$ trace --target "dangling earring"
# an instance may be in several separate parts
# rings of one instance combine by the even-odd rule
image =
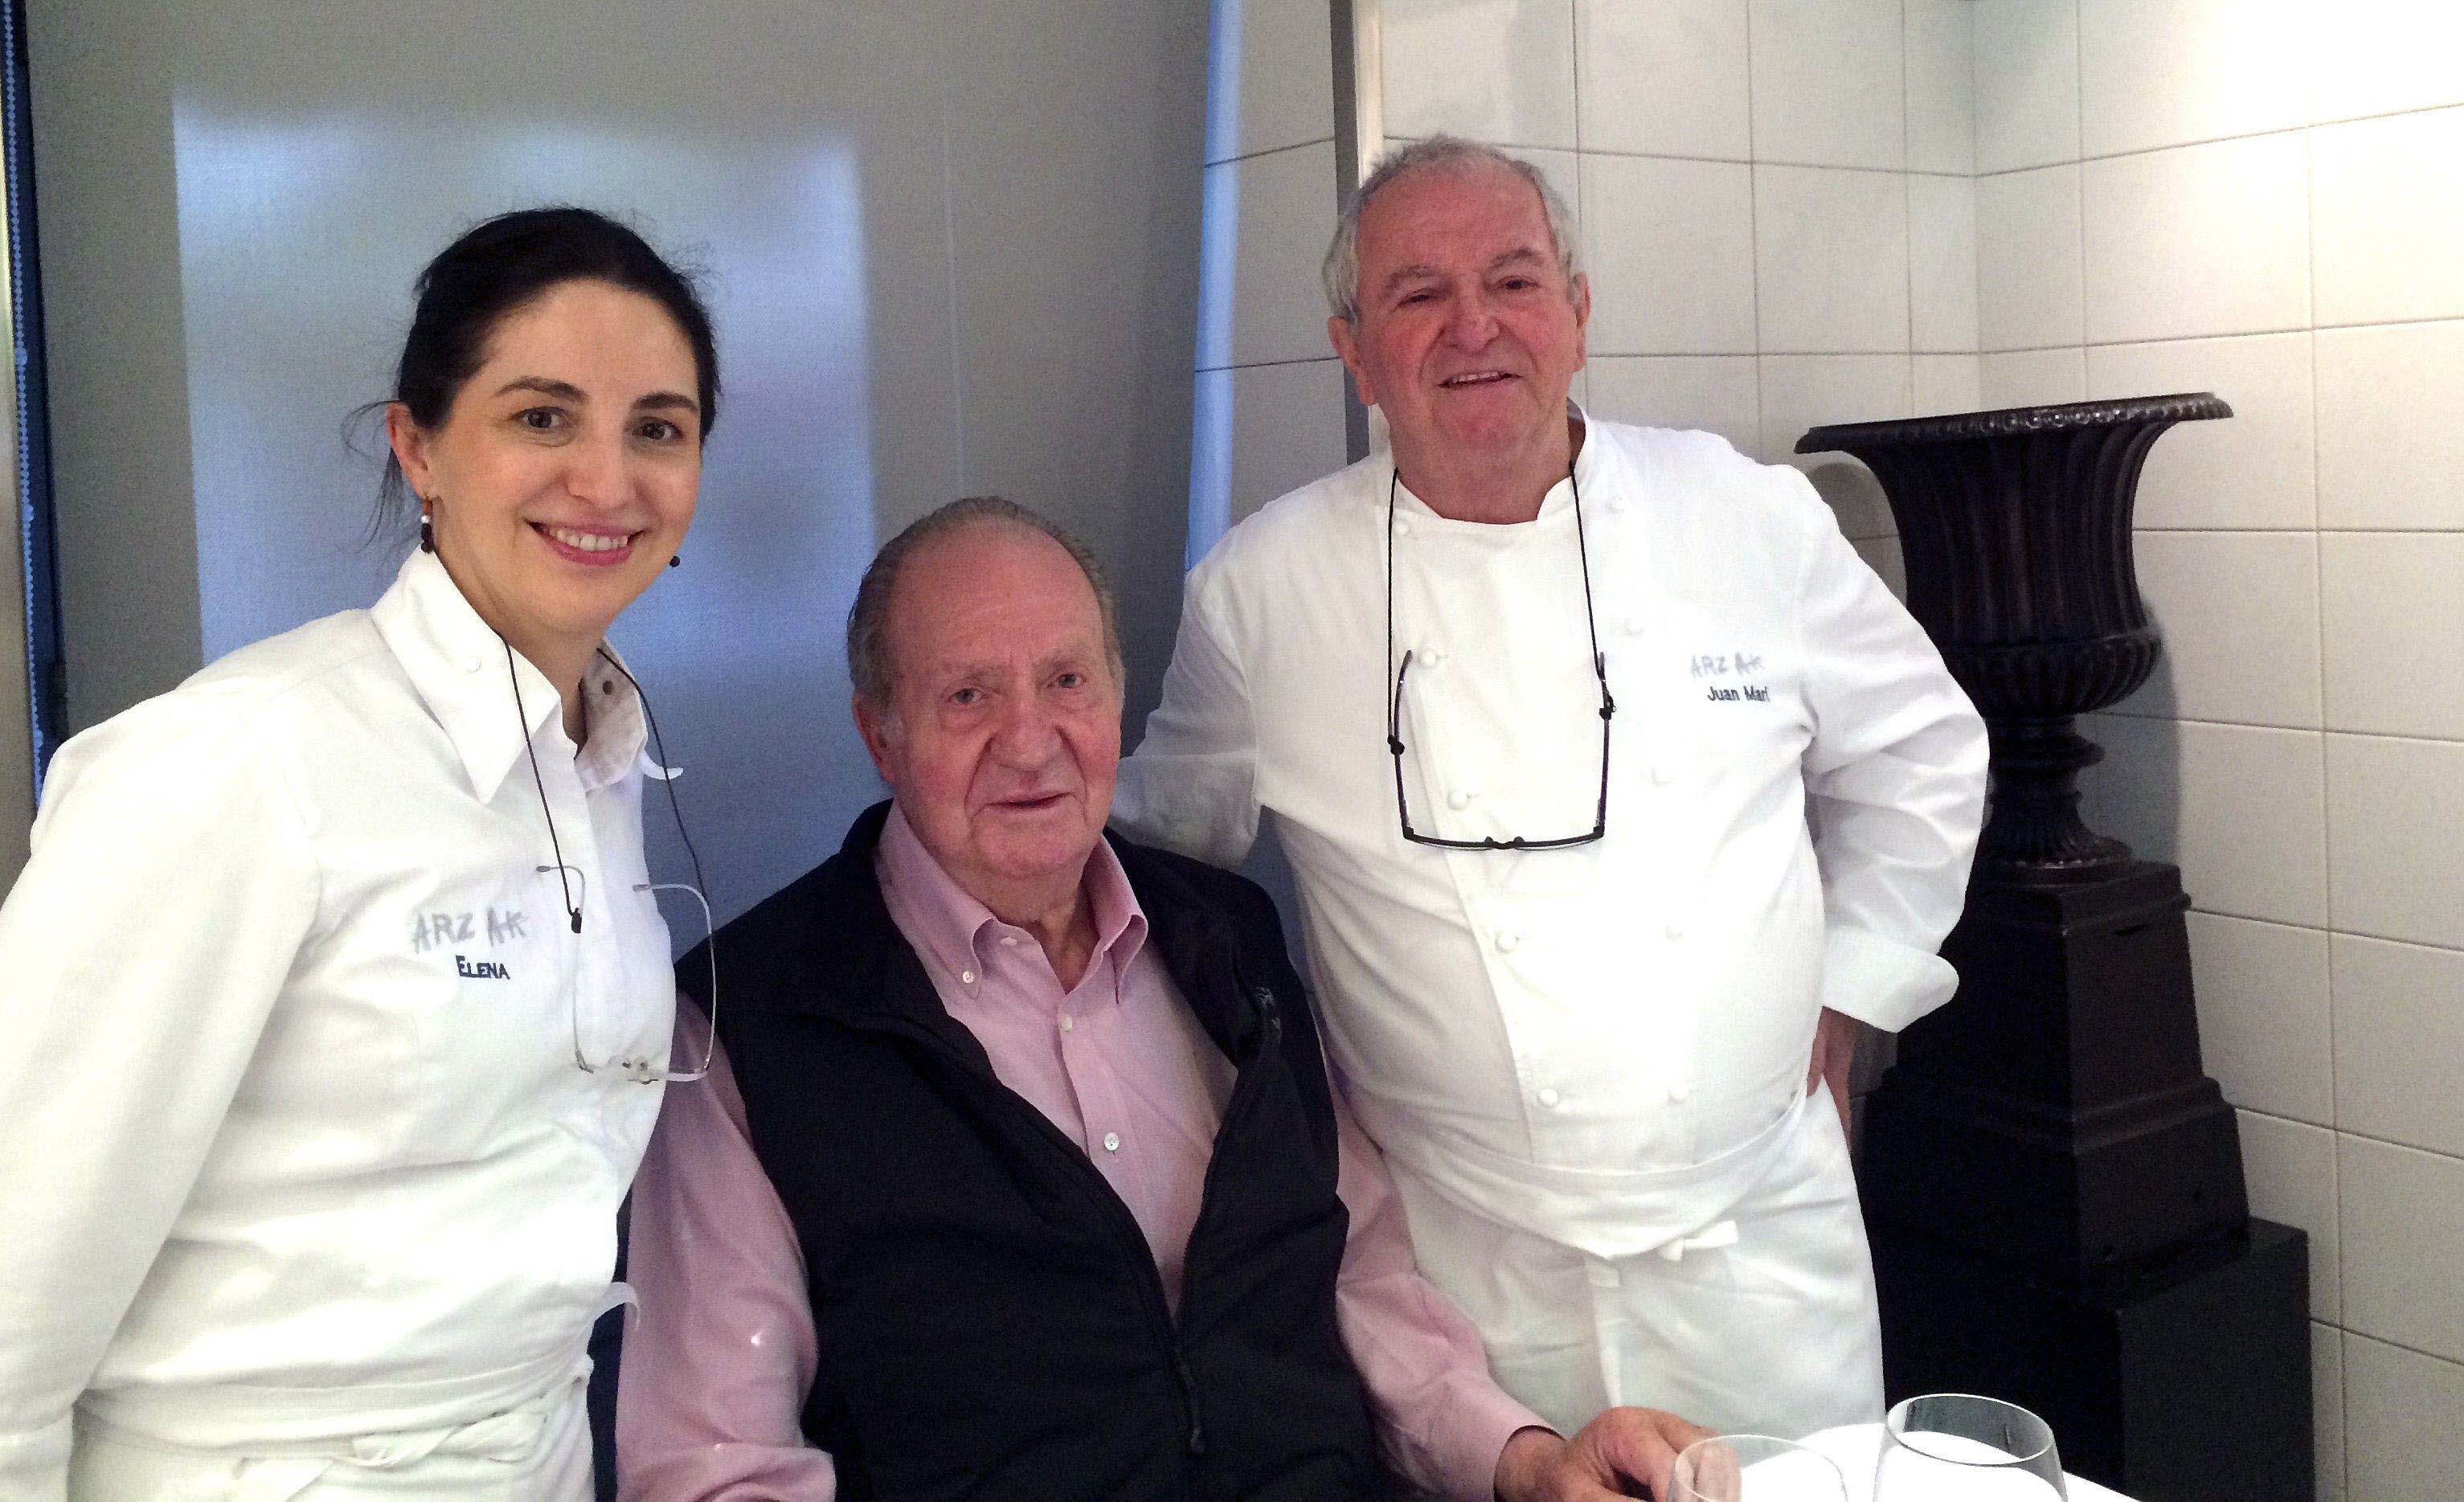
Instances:
[[[424,511],[420,522],[420,551],[432,555],[436,552],[430,517]]]

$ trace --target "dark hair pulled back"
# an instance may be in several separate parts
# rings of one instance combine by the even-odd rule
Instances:
[[[416,308],[397,366],[392,397],[423,430],[441,425],[460,389],[485,361],[488,342],[502,319],[560,285],[574,281],[602,281],[649,298],[669,312],[693,351],[696,369],[700,432],[706,437],[716,420],[719,381],[712,321],[692,280],[657,254],[637,232],[603,213],[577,207],[546,207],[510,212],[486,220],[460,236],[427,265],[415,283]],[[406,521],[413,507],[398,462],[389,457],[379,502],[380,523]]]

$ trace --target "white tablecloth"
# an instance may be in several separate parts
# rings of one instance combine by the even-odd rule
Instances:
[[[1875,1472],[1882,1443],[1883,1425],[1874,1424],[1837,1427],[1805,1437],[1800,1443],[1826,1455],[1838,1465],[1846,1479],[1849,1502],[1872,1502]],[[2098,1484],[2076,1476],[2068,1477],[2068,1502],[2131,1502],[2128,1497]],[[1943,1502],[1962,1502],[1957,1497],[1946,1491]]]

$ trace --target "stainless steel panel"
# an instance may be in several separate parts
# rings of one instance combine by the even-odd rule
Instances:
[[[878,785],[848,723],[840,635],[854,581],[881,536],[963,490],[1001,489],[1088,533],[1120,580],[1142,715],[1176,619],[1187,475],[1190,347],[1205,48],[1204,9],[1134,3],[720,0],[695,8],[541,0],[380,11],[298,0],[33,0],[33,29],[73,719],[88,724],[244,642],[374,597],[401,545],[363,546],[378,467],[342,442],[344,414],[384,393],[419,265],[464,226],[495,210],[554,199],[616,210],[709,273],[727,387],[684,561],[616,629],[658,712],[719,909],[734,912],[822,856]],[[647,810],[663,876],[679,869],[657,805]]]

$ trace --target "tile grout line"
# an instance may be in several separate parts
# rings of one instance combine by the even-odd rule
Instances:
[[[2233,1110],[2281,1124],[2325,1132],[2339,1138],[2346,1138],[2450,1162],[2464,1163],[2464,1153],[2453,1152],[2348,1128],[2325,1125],[2295,1116],[2239,1104],[2228,1099],[2227,1104]],[[2464,1363],[2464,1358],[2448,1358],[2460,1363]],[[2342,1209],[2340,1190],[2339,1209],[2340,1226]],[[2340,1309],[2342,1293],[2340,1266]]]
[[[2272,137],[2450,111],[2464,111],[2464,100],[2446,104],[2429,105],[2323,121],[2308,121],[2251,131],[2092,155],[2081,153],[2076,163],[2106,162]],[[1975,174],[1981,177],[2009,176],[2070,164],[2057,160],[1982,170]]]
[[[1570,93],[1573,102],[1573,182],[1571,186],[1575,233],[1578,247],[1586,235],[1584,182],[1586,178],[1581,78],[1586,53],[1583,34],[1584,0],[1570,0],[1568,11],[1570,55]],[[1583,404],[1587,410],[1593,404],[1588,352],[1584,368],[1575,372],[1573,379],[1580,383]]]
[[[2074,44],[2074,107],[2077,160],[2070,165],[2075,175],[2075,202],[2077,232],[2077,268],[2080,292],[2079,337],[2081,397],[2086,398],[2086,358],[2088,316],[2088,291],[2085,252],[2086,226],[2084,90],[2084,39],[2085,21],[2079,0],[2071,0]]]
[[[2464,1367],[2464,1359],[2449,1356],[2367,1332],[2354,1329],[2346,1325],[2338,1325],[2338,1329],[2346,1336],[2365,1340],[2404,1352],[2449,1366]]]
[[[1200,164],[1202,169],[1248,163],[1265,157],[1301,150],[1319,145],[1331,144],[1335,139],[1331,135],[1282,145],[1264,147]]]
[[[1761,321],[1760,252],[1756,160],[1759,150],[1753,72],[1755,53],[1752,7],[1748,6],[1745,66],[1748,125],[1748,187],[1749,281],[1753,332],[1756,459],[1767,455],[1771,442],[1767,428],[1762,361],[1764,357]]]
[[[2320,324],[2287,325],[2251,329],[2235,329],[2195,334],[2167,334],[2106,340],[2084,340],[2079,343],[2030,344],[1981,348],[1978,352],[1983,355],[2028,354],[2075,348],[2105,348],[2191,343],[2232,340],[2255,339],[2320,332],[2338,332],[2446,325],[2464,325],[2464,316],[2433,316]]]
[[[1915,416],[1917,404],[1914,358],[1917,347],[1916,203],[1909,180],[1909,125],[1910,100],[1908,50],[1909,0],[1900,0],[1899,50],[1901,58],[1901,116],[1902,137],[1900,185],[1903,201],[1903,264],[1906,298],[1906,345],[1909,363],[1906,377],[1906,415]]]
[[[2121,711],[2110,708],[2094,713],[2112,718],[2131,720],[2144,724],[2176,724],[2303,736],[2341,737],[2353,740],[2392,741],[2420,746],[2453,748],[2464,747],[2464,739],[2322,726],[2287,725]]]
[[[1194,373],[1199,374],[1289,367],[1340,363],[1339,358],[1331,355],[1295,358],[1240,362],[1196,367]]]
[[[2345,937],[2464,960],[2464,943],[2447,944],[2402,939],[2357,929],[2331,927],[2198,907],[2194,905],[2186,911],[2194,916],[2319,936],[2328,939]],[[2313,1122],[2309,1123],[2340,1131],[2329,1123]]]
[[[2351,1296],[2348,1281],[2352,1261],[2346,1245],[2349,1222],[2346,1210],[2341,1063],[2341,1029],[2337,1014],[2336,956],[2337,881],[2334,854],[2332,771],[2333,747],[2322,736],[2321,747],[2321,848],[2322,883],[2329,926],[2324,995],[2329,1031],[2327,1064],[2331,1120],[2339,1133],[2331,1160],[2337,1232],[2336,1292],[2340,1318],[2348,1317]],[[2321,726],[2329,720],[2327,675],[2327,619],[2319,473],[2320,428],[2318,385],[2317,307],[2318,284],[2315,135],[2306,128],[2303,135],[2305,276],[2310,330],[2304,334],[2311,384],[2309,391],[2312,553],[2317,607],[2318,654],[2316,675]],[[2335,1461],[2344,1497],[2350,1495],[2350,1446],[2343,1417],[2350,1407],[2350,1381],[2343,1338],[2340,1335],[2337,1354],[2338,1449]]]

